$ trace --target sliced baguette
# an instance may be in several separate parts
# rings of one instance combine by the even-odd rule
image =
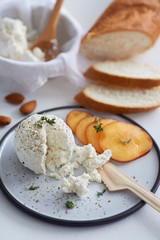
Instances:
[[[113,60],[125,59],[130,57],[136,54],[141,53],[153,46],[159,35],[160,31],[160,2],[157,0],[116,0],[109,6],[99,18],[93,26],[84,37],[81,42],[80,52],[90,59],[103,61],[108,59]]]
[[[160,85],[160,69],[157,68],[149,65],[143,64],[139,64],[134,62],[120,61],[106,61],[104,62],[96,63],[91,66],[84,74],[85,77],[105,85],[113,85],[127,87],[145,88],[149,88]]]
[[[107,112],[117,114],[130,113],[134,113],[145,112],[151,110],[155,108],[160,107],[160,87],[155,87],[151,89],[132,89],[120,87],[119,88],[111,87],[107,87],[102,85],[92,84],[91,84],[86,87],[78,94],[75,97],[75,101],[80,105],[90,109],[102,112]]]

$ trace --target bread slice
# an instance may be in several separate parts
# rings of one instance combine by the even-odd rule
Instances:
[[[153,46],[158,37],[160,33],[160,2],[157,0],[116,0],[109,6],[99,18],[93,26],[84,37],[81,42],[80,52],[90,59],[95,60],[116,60],[125,59],[130,57],[136,54],[141,53]]]
[[[151,89],[132,89],[120,87],[116,88],[117,87],[107,87],[102,85],[92,84],[84,88],[80,93],[75,96],[75,101],[80,105],[90,109],[102,112],[107,112],[116,114],[131,113],[136,113],[145,112],[155,108],[160,107],[160,87],[155,87]]]
[[[121,61],[104,61],[106,62],[101,62],[93,64],[84,74],[85,77],[105,85],[113,85],[127,87],[149,88],[160,85],[160,69],[157,68],[146,64],[141,64],[133,62]]]

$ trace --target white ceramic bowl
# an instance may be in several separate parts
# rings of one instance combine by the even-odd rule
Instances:
[[[68,13],[65,9],[62,8],[60,20],[58,25],[57,36],[61,52],[56,58],[48,62],[23,62],[11,60],[6,58],[0,57],[0,78],[6,81],[12,81],[17,86],[26,90],[30,90],[34,91],[41,86],[50,78],[66,75],[69,73],[74,72],[74,64],[70,64],[76,61],[75,60],[77,53],[79,49],[79,45],[82,34],[82,30],[79,24]],[[1,4],[0,11],[0,19],[3,19],[4,17],[17,18],[23,21],[23,23],[27,26],[30,31],[32,28],[37,30],[39,34],[43,31],[48,20],[50,13],[54,6],[55,0],[46,0],[38,1],[34,2],[30,0],[23,0],[23,4],[21,0],[12,0],[5,3]]]

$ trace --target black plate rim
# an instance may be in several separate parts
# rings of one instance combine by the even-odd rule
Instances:
[[[60,225],[70,226],[83,227],[99,225],[110,223],[120,220],[134,213],[144,206],[145,202],[142,200],[132,207],[127,210],[113,216],[95,220],[85,220],[79,221],[75,220],[67,220],[50,217],[40,213],[36,212],[33,210],[20,203],[17,199],[14,198],[6,188],[2,181],[1,176],[0,178],[0,187],[4,193],[7,198],[17,207],[24,212],[28,213],[28,214],[41,220],[49,222]],[[133,124],[138,126],[148,133],[152,140],[158,157],[159,163],[159,167],[157,176],[154,184],[151,190],[151,192],[155,193],[158,188],[160,184],[160,152],[159,148],[157,144],[150,134],[140,125],[136,122],[128,117],[123,115],[117,115],[130,122]],[[52,111],[56,111],[66,109],[87,109],[83,107],[75,105],[71,105],[67,106],[64,106],[47,109],[36,113],[41,114]],[[9,134],[18,126],[20,122],[24,120],[26,118],[24,118],[16,124],[4,135],[0,141],[0,153],[1,151],[1,147],[3,143]]]

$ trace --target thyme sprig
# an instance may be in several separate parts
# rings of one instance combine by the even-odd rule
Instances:
[[[55,118],[50,119],[45,116],[42,116],[41,119],[36,122],[35,125],[36,128],[42,128],[43,126],[43,121],[47,122],[48,123],[52,126],[53,126],[53,124],[57,123],[55,122]]]
[[[34,186],[32,185],[28,188],[25,189],[30,190],[35,190],[39,188],[39,186]]]
[[[99,117],[95,116],[95,120],[93,121],[95,121],[99,124],[97,125],[92,126],[94,127],[97,133],[101,131],[103,131],[101,120]]]
[[[42,120],[47,122],[48,123],[53,126],[54,123],[55,125],[55,118],[50,119],[45,116],[42,116],[41,120],[42,118]]]
[[[97,195],[98,197],[103,195],[106,190],[106,188],[104,188],[102,192],[97,192]]]
[[[38,120],[35,124],[35,127],[38,128],[42,128],[42,121]]]
[[[120,137],[119,139],[120,141],[125,144],[129,143],[132,139],[131,138],[128,140],[122,140]]]

